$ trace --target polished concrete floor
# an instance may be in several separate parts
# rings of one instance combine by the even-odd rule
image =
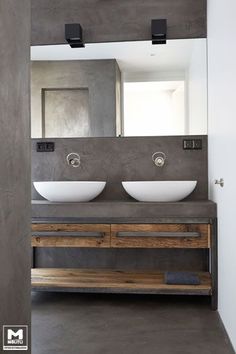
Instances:
[[[208,298],[150,296],[86,294],[54,293],[39,293],[32,294],[32,354],[141,354],[234,354],[234,353],[217,313],[210,310]]]

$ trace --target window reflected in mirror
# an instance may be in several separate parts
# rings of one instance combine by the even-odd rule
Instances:
[[[186,131],[185,112],[185,94],[184,81],[154,81],[150,82],[124,82],[124,115],[123,128],[124,136],[146,136],[165,135],[168,131],[168,135],[184,135]]]

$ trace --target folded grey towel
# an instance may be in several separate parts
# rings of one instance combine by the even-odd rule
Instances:
[[[165,272],[165,283],[171,285],[198,285],[200,284],[200,280],[199,276],[195,273],[187,272]]]

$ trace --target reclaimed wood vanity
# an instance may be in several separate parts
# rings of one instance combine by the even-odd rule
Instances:
[[[33,260],[32,275],[32,290],[57,291],[126,293],[174,294],[189,295],[204,295],[211,296],[212,309],[217,309],[217,219],[213,217],[204,217],[163,217],[146,219],[142,218],[93,218],[89,223],[73,218],[68,219],[56,218],[32,218],[32,246],[34,253],[37,248],[50,247],[109,248],[116,248],[125,249],[129,248],[158,249],[206,249],[209,267],[206,272],[199,271],[200,285],[167,285],[164,281],[164,272],[158,270],[116,269],[104,268],[100,269],[94,268],[36,268]]]

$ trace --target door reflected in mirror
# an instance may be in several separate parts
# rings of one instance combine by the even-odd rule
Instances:
[[[31,48],[32,71],[31,80],[31,134],[33,138],[73,137],[132,136],[190,135],[207,134],[207,66],[206,39],[188,39],[184,40],[168,40],[166,45],[152,45],[151,41],[86,44],[85,48],[72,49],[67,45],[45,46],[36,46]]]

